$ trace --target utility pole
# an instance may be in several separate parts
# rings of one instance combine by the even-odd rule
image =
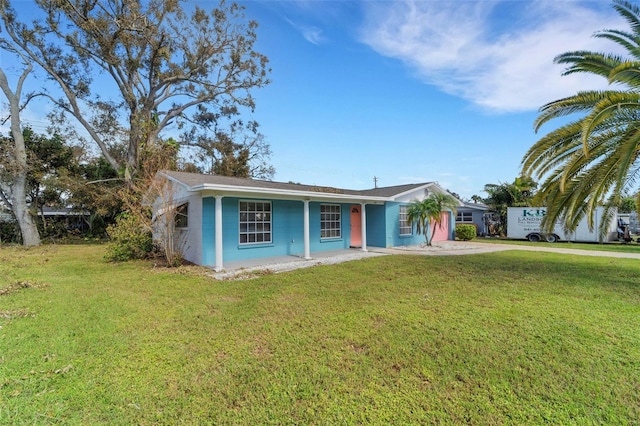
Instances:
[[[379,179],[378,177],[374,176],[373,178],[374,184],[374,188],[378,188],[377,183]]]

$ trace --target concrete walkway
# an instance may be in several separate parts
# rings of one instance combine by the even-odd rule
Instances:
[[[274,273],[320,265],[333,264],[375,256],[381,256],[390,253],[385,253],[374,251],[370,251],[364,252],[359,249],[345,249],[341,250],[337,250],[314,253],[312,259],[305,259],[299,256],[291,255],[230,262],[224,263],[224,271],[212,273],[212,277],[219,279],[242,279],[266,273]]]

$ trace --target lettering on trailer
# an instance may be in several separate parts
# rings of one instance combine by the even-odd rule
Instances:
[[[538,225],[538,228],[528,228],[524,231],[539,231],[539,226],[546,214],[546,209],[542,209],[522,209],[523,214],[517,217],[518,224]]]
[[[546,209],[525,209],[524,208],[522,217],[544,217],[546,214]]]

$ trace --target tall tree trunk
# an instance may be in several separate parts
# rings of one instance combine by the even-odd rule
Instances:
[[[22,242],[24,246],[36,246],[40,244],[40,238],[35,219],[30,212],[26,202],[27,188],[27,173],[28,169],[25,143],[20,124],[18,102],[18,98],[10,99],[11,119],[11,130],[14,142],[14,168],[15,172],[14,179],[11,186],[13,197],[12,208],[22,234]]]
[[[26,149],[25,143],[21,128],[20,109],[20,96],[23,83],[32,68],[25,60],[25,68],[19,79],[15,93],[10,88],[6,75],[2,69],[0,69],[0,87],[6,96],[9,103],[10,115],[10,126],[14,144],[13,149],[12,158],[8,159],[8,166],[13,172],[13,179],[9,185],[12,193],[11,207],[21,230],[23,245],[28,246],[35,246],[40,244],[40,238],[34,217],[30,213],[26,202],[27,184],[27,175],[28,169]]]
[[[26,202],[26,180],[27,175],[26,171],[18,173],[12,186],[13,198],[13,211],[18,223],[22,236],[22,242],[24,246],[36,246],[40,244],[40,238],[35,219],[30,212]]]
[[[140,149],[146,145],[144,123],[140,116],[137,106],[136,104],[130,105],[131,114],[129,120],[130,130],[125,167],[125,181],[130,187],[138,172]]]
[[[138,140],[136,137],[135,139],[130,137],[131,138],[128,145],[127,155],[125,169],[125,181],[130,187],[134,178],[137,173],[138,163]]]

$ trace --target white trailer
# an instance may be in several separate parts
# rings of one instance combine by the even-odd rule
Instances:
[[[547,233],[541,231],[541,223],[546,214],[546,207],[509,207],[507,213],[507,237],[514,239],[526,239],[533,242],[543,241],[552,242],[560,241],[585,242],[595,242],[612,241],[618,238],[618,230],[617,215],[614,214],[607,224],[605,234],[603,239],[600,238],[599,231],[602,221],[607,220],[604,216],[604,208],[600,207],[596,209],[594,217],[594,224],[593,229],[589,229],[587,217],[583,218],[575,230],[570,233],[565,233],[561,224],[556,224],[551,232]]]

